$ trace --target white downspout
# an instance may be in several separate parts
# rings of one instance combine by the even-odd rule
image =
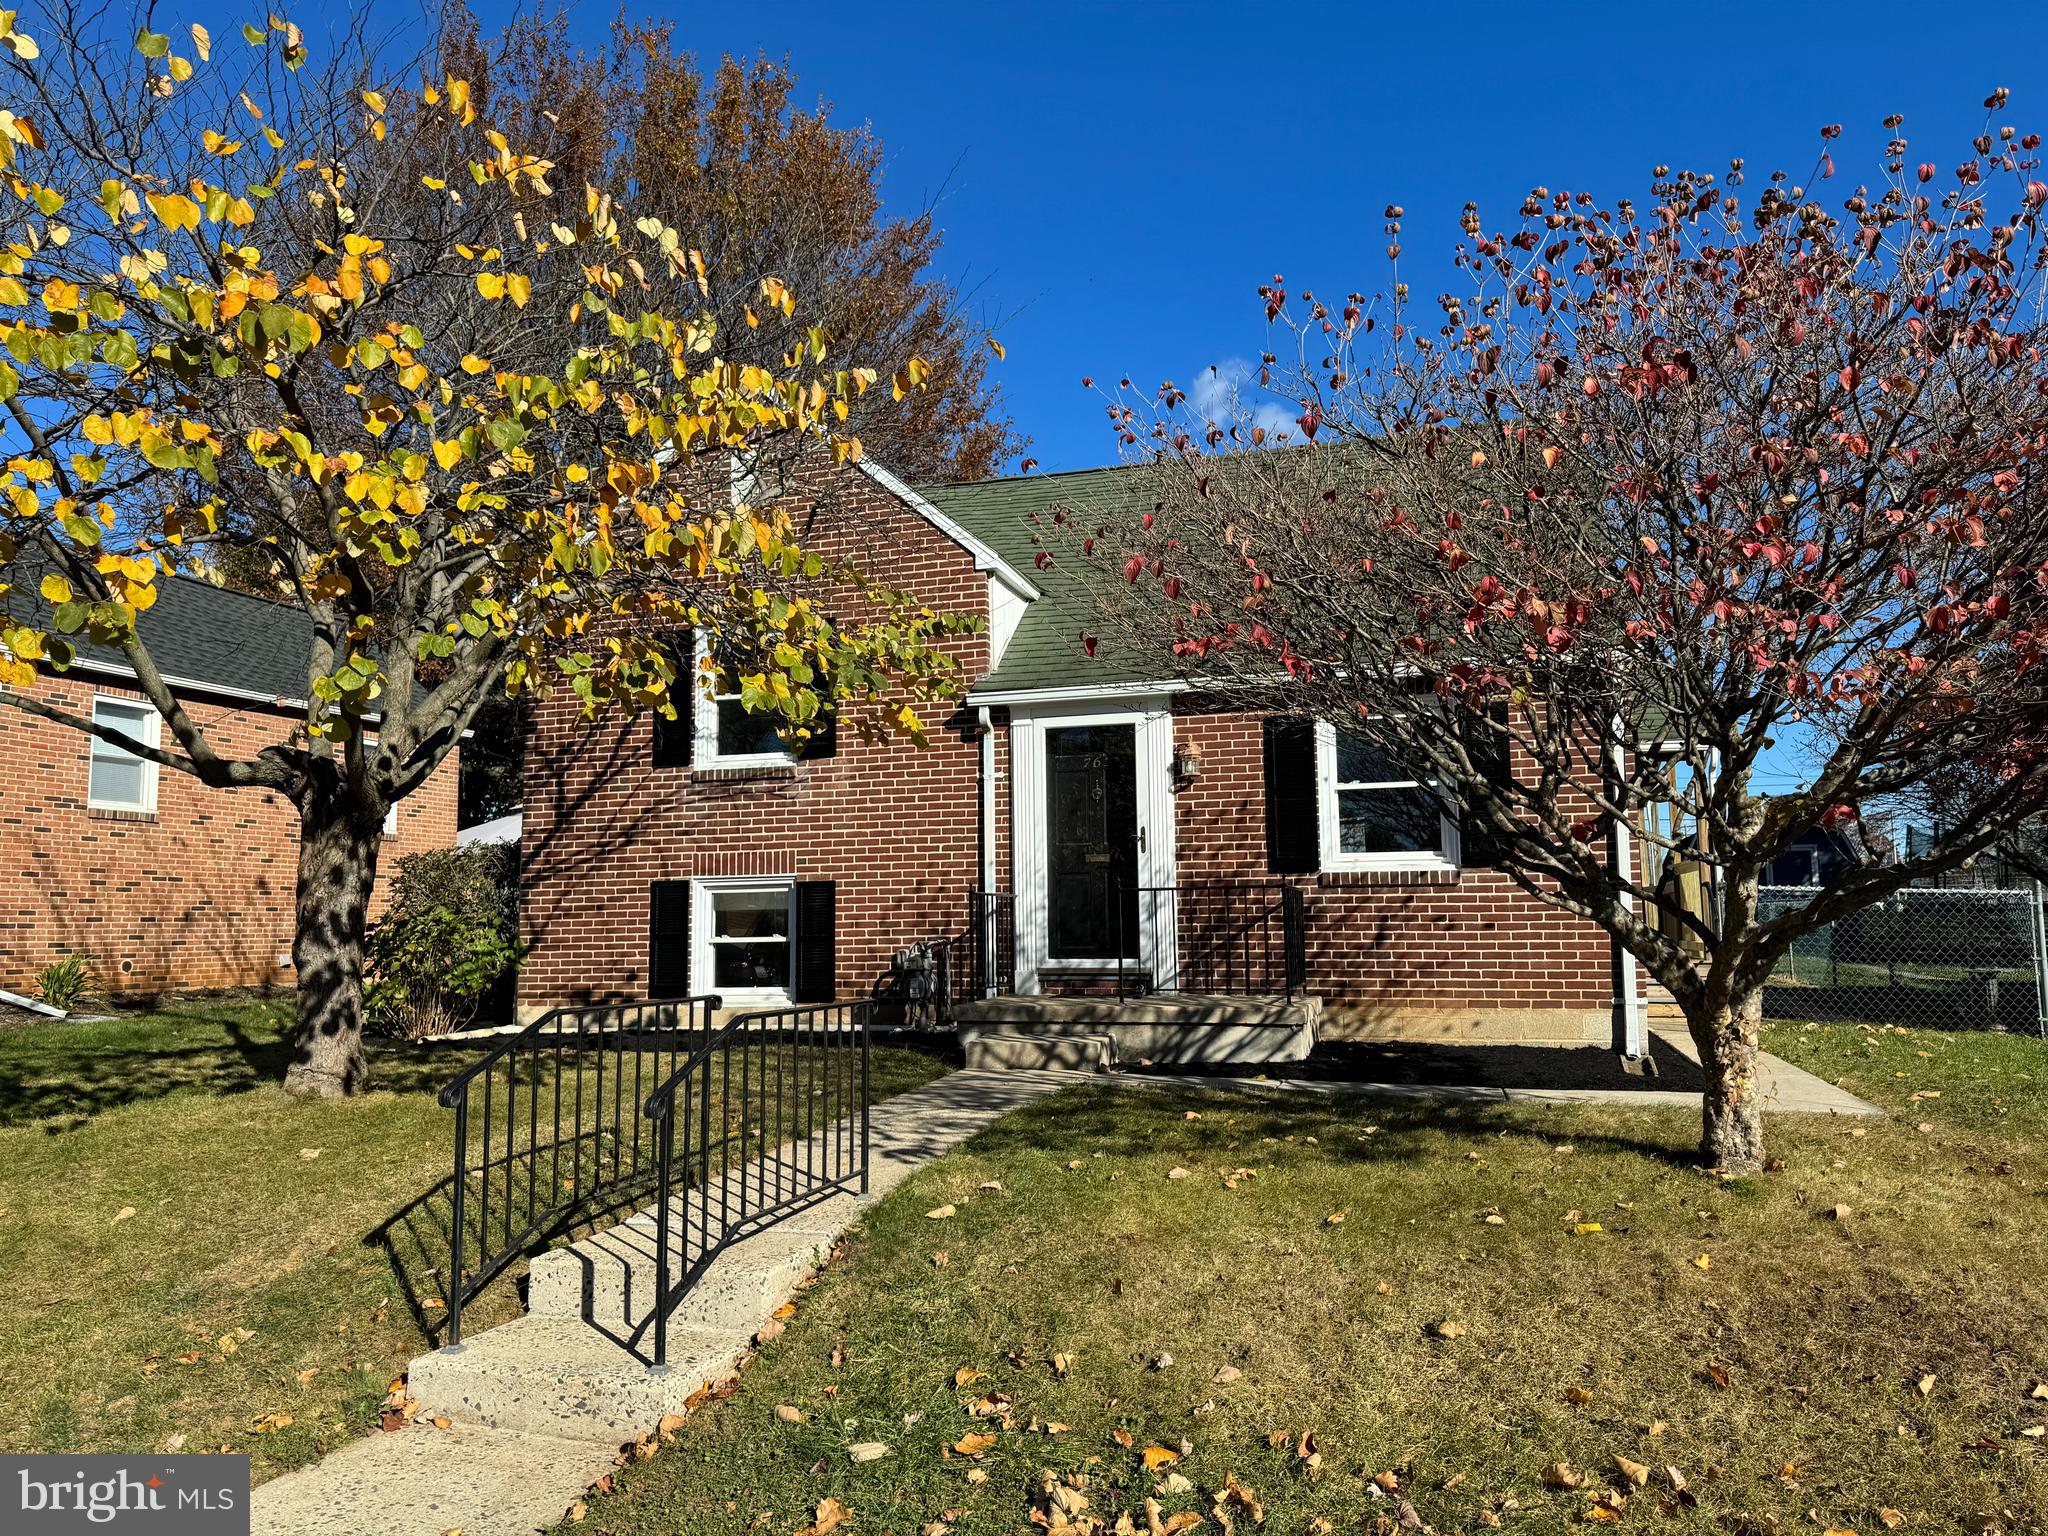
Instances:
[[[1647,1053],[1645,1009],[1639,991],[1636,956],[1616,938],[1612,942],[1617,1006],[1622,1023],[1622,1055],[1627,1066],[1642,1063]],[[1625,816],[1614,816],[1610,827],[1609,848],[1610,868],[1622,871],[1625,879],[1632,868],[1633,853],[1632,832]],[[1625,750],[1619,738],[1621,721],[1616,720],[1617,738],[1609,747],[1617,783],[1626,782]],[[1624,910],[1634,912],[1637,906],[1633,894],[1625,891],[1621,897]]]

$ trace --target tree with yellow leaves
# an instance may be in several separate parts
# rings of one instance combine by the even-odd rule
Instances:
[[[102,737],[111,730],[37,697],[37,680],[70,664],[80,640],[118,649],[169,730],[165,746],[121,745],[211,787],[271,789],[292,801],[301,822],[294,953],[301,1003],[288,1086],[305,1094],[348,1095],[367,1081],[360,1036],[363,935],[384,817],[442,763],[493,695],[571,687],[587,709],[672,710],[676,690],[702,684],[662,637],[695,629],[743,661],[742,694],[800,741],[836,713],[874,704],[875,729],[920,736],[914,700],[956,693],[959,679],[938,642],[964,626],[805,548],[786,516],[734,495],[764,451],[859,456],[845,419],[876,371],[827,365],[828,336],[809,328],[773,364],[728,361],[717,314],[732,310],[688,236],[595,187],[557,188],[546,144],[513,143],[479,113],[466,81],[383,67],[368,49],[315,66],[299,28],[277,15],[218,41],[202,26],[156,32],[154,14],[0,11],[0,702]],[[165,682],[139,625],[165,577],[231,564],[305,609],[313,637],[306,711],[288,736],[247,757],[224,754]],[[789,327],[797,296],[775,278],[755,281],[741,315]],[[862,593],[857,614],[823,612],[826,589]],[[929,371],[905,358],[888,385],[915,390]]]

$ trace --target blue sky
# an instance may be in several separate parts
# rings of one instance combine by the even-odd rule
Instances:
[[[1117,456],[1098,401],[1079,387],[1082,375],[1192,385],[1204,366],[1258,353],[1264,329],[1253,288],[1276,272],[1335,294],[1382,283],[1382,208],[1394,201],[1407,209],[1404,264],[1417,293],[1434,292],[1468,197],[1498,226],[1532,184],[1641,196],[1658,161],[1722,170],[1739,153],[1756,177],[1779,164],[1803,177],[1814,161],[1821,123],[1843,121],[1842,189],[1874,163],[1886,112],[1903,111],[1917,153],[1951,164],[1982,121],[1981,99],[1997,84],[2013,88],[2009,122],[2048,127],[2048,9],[2008,8],[1991,28],[1960,30],[1955,11],[1923,5],[1499,6],[817,4],[685,7],[677,37],[701,53],[789,53],[807,95],[831,97],[842,122],[870,121],[889,150],[885,196],[906,209],[936,198],[947,241],[942,265],[999,328],[1009,353],[1000,377],[1041,468],[1081,468]],[[613,14],[613,0],[583,0],[578,22],[595,36]]]

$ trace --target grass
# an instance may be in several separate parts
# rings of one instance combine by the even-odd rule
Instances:
[[[1724,1183],[1692,1169],[1693,1111],[1425,1105],[1109,1084],[1082,1086],[1007,1118],[882,1201],[725,1398],[712,1400],[564,1532],[792,1536],[846,1508],[845,1536],[1016,1533],[1048,1506],[1047,1475],[1085,1501],[1075,1531],[1150,1530],[1144,1500],[1219,1524],[1215,1495],[1236,1482],[1275,1532],[1393,1532],[1412,1517],[1442,1532],[1560,1532],[1610,1522],[1638,1531],[2041,1533],[2048,1499],[2048,1423],[2048,1107],[2039,1095],[2048,1044],[2011,1037],[1952,1037],[1838,1026],[1774,1026],[1770,1044],[1891,1110],[1884,1120],[1774,1119],[1776,1172]],[[1222,1507],[1242,1534],[1254,1523],[1242,1501]],[[888,1454],[856,1463],[848,1448],[872,1441]],[[1616,1456],[1651,1470],[1640,1489]]]
[[[391,1378],[433,1342],[442,1253],[418,1240],[401,1216],[448,1179],[450,1117],[432,1097],[465,1057],[445,1049],[381,1043],[373,1048],[375,1091],[345,1104],[296,1101],[280,1091],[290,1013],[281,1005],[208,1005],[108,1023],[52,1023],[0,1030],[0,1296],[0,1452],[230,1449],[250,1453],[258,1481],[314,1459],[341,1440],[374,1426]],[[878,1048],[873,1061],[877,1093],[899,1092],[944,1070],[930,1056]],[[517,1269],[480,1296],[465,1325],[479,1328],[518,1311]]]

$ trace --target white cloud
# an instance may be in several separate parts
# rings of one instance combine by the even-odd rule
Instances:
[[[1185,408],[1199,426],[1213,423],[1223,428],[1252,426],[1264,429],[1269,443],[1280,434],[1298,435],[1297,408],[1270,395],[1258,385],[1251,362],[1233,356],[1199,369],[1188,388]]]

